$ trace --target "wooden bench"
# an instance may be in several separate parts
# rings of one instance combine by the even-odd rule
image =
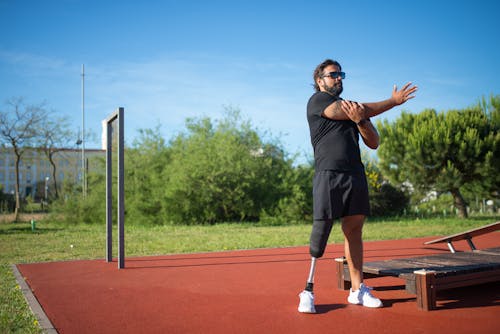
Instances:
[[[464,232],[451,235],[437,239],[429,241],[424,243],[425,245],[429,245],[438,243],[442,243],[446,242],[451,252],[455,253],[456,251],[452,243],[453,241],[466,240],[470,246],[471,250],[476,250],[476,248],[472,241],[473,237],[492,232],[500,229],[500,221],[485,226],[469,230]]]
[[[438,254],[426,256],[365,263],[363,267],[364,278],[391,276],[405,280],[405,288],[408,293],[416,294],[418,308],[428,311],[436,308],[436,292],[442,290],[480,284],[489,282],[500,281],[500,247],[478,251]],[[351,286],[347,264],[344,258],[337,258],[336,262],[338,282],[338,289],[348,290]]]

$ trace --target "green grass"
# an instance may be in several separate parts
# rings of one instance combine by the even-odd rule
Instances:
[[[15,279],[10,266],[5,264],[0,264],[0,333],[40,333],[38,322],[26,303],[23,295],[18,284]]]
[[[38,221],[36,230],[32,231],[30,223],[0,223],[0,333],[39,333],[38,323],[27,305],[11,270],[10,264],[77,259],[96,259],[105,257],[105,224],[85,225],[81,224],[69,225],[47,221]],[[127,225],[125,231],[126,256],[134,256],[228,250],[308,245],[310,224],[282,226],[263,226],[256,224],[238,224],[219,224],[208,226],[141,226]],[[364,230],[364,241],[410,238],[428,236],[442,236],[480,226],[499,220],[499,217],[475,217],[465,220],[453,218],[416,220],[412,219],[372,220],[366,223]],[[332,230],[330,242],[344,242],[338,223]],[[116,252],[116,240],[112,243]],[[113,232],[116,239],[116,227]]]

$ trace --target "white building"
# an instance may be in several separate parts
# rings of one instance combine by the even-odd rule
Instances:
[[[53,173],[52,166],[44,153],[35,149],[29,149],[22,155],[19,170],[20,186],[19,191],[22,198],[30,196],[34,197],[45,190],[39,187],[53,187]],[[79,149],[64,149],[54,154],[54,160],[56,167],[56,175],[58,187],[63,185],[64,181],[70,180],[76,183],[81,182],[82,172],[82,151]],[[4,194],[15,194],[16,175],[15,170],[15,155],[12,148],[0,147],[0,187]],[[86,149],[85,154],[89,169],[97,168],[93,161],[95,157],[100,157],[105,158],[105,151],[97,149]]]

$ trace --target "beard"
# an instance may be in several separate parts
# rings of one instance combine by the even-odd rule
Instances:
[[[326,86],[324,87],[327,92],[332,95],[338,97],[343,91],[343,86],[341,81],[337,83],[332,85],[333,86]]]

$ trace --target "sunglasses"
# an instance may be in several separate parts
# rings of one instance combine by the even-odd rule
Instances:
[[[326,77],[331,77],[332,79],[336,79],[340,77],[341,79],[345,79],[345,72],[330,72],[327,74],[322,76],[323,78]]]

